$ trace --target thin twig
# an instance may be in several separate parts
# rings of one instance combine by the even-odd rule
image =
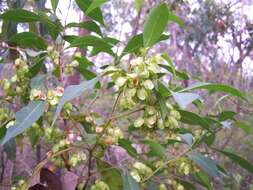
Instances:
[[[186,154],[192,149],[190,148],[180,154],[171,159],[164,163],[159,167],[155,170],[148,176],[142,180],[142,183],[148,180],[158,172],[170,163],[173,162]]]

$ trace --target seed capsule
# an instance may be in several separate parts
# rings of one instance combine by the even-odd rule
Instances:
[[[141,88],[143,89],[140,89],[137,91],[137,95],[140,100],[145,100],[146,99],[148,95],[145,89]]]
[[[144,80],[143,86],[148,90],[152,90],[154,87],[154,85],[152,81],[150,80],[146,80],[145,82]]]
[[[136,121],[135,119],[134,126],[138,128],[139,127],[141,127],[144,123],[144,119],[142,117],[138,118]]]

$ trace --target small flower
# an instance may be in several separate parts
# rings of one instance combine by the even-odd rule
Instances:
[[[64,92],[64,88],[60,86],[57,86],[56,89],[55,93],[56,91],[55,95],[61,97],[62,96]]]

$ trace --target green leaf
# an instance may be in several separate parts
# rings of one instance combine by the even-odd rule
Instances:
[[[67,87],[64,91],[64,93],[59,102],[57,106],[53,121],[53,122],[52,126],[56,120],[56,119],[60,113],[65,103],[81,95],[85,91],[93,89],[93,88],[98,81],[98,78],[94,78],[94,79],[87,81],[85,81],[78,85],[72,85]]]
[[[32,48],[45,50],[47,47],[47,45],[45,41],[40,37],[33,33],[27,32],[23,32],[15,35],[10,38],[10,42],[14,43],[19,46],[25,48]]]
[[[219,172],[217,167],[213,160],[211,158],[203,156],[203,155],[197,152],[190,152],[189,154],[188,152],[188,157],[193,161],[204,171],[211,176],[215,177],[219,177]]]
[[[166,4],[164,3],[163,3],[152,9],[147,19],[144,24],[143,35],[144,47],[150,47],[154,45],[161,36],[167,25],[168,21],[168,9]]]
[[[135,7],[138,13],[139,12],[140,12],[141,9],[143,5],[144,0],[135,0]]]
[[[65,26],[68,27],[76,27],[83,28],[92,32],[94,32],[101,36],[102,36],[102,33],[99,26],[94,22],[92,21],[86,21],[88,22],[74,23],[70,23]]]
[[[192,85],[179,91],[179,92],[183,92],[193,90],[200,89],[204,89],[215,92],[222,92],[231,94],[231,95],[239,97],[245,100],[246,100],[246,98],[244,94],[240,91],[228,85],[223,84],[211,83],[200,82]]]
[[[75,40],[79,38],[78,36],[74,35],[64,35],[63,38],[64,40],[70,43],[71,43]]]
[[[183,187],[187,190],[196,190],[195,186],[191,183],[187,181],[180,179],[176,179],[176,181],[182,185],[183,185]]]
[[[86,133],[88,134],[84,134],[84,135],[85,143],[86,141],[89,145],[93,145],[96,144],[97,140],[97,135],[96,134],[92,134]]]
[[[89,7],[88,8],[85,13],[88,15],[90,14],[88,13],[90,13],[97,8],[98,8],[103,4],[109,0],[93,0]]]
[[[189,104],[198,99],[200,99],[200,96],[198,94],[192,93],[176,93],[172,92],[172,95],[174,99],[178,104],[181,108],[185,109]]]
[[[165,148],[156,141],[154,140],[147,139],[145,140],[141,141],[145,144],[149,145],[150,150],[148,154],[148,156],[154,157],[158,157],[162,159],[165,157]]]
[[[171,69],[170,73],[172,70],[173,77],[177,76],[176,75],[176,69],[174,65],[172,60],[171,59],[168,55],[164,53],[164,54],[161,55],[164,60],[166,60],[166,61],[169,65],[169,66]]]
[[[215,150],[217,151],[228,157],[234,162],[238,164],[243,168],[247,170],[249,172],[253,173],[253,165],[249,162],[243,158],[239,156],[238,155],[227,151],[216,149]]]
[[[139,53],[140,48],[143,48],[144,47],[143,40],[143,34],[139,34],[134,36],[133,36],[129,41],[123,51],[121,56],[123,56],[129,53],[135,53],[135,54]],[[156,42],[156,43],[164,40],[166,40],[170,37],[167,35],[161,35],[161,36]]]
[[[136,149],[132,146],[132,142],[126,139],[119,139],[118,142],[119,146],[120,146],[125,149],[128,153],[130,155],[133,157],[136,157],[137,153]]]
[[[213,189],[212,188],[211,183],[210,185],[210,181],[208,177],[204,172],[200,171],[200,172],[195,173],[195,175],[198,181],[198,183],[205,187],[209,190]]]
[[[229,119],[233,119],[233,117],[237,114],[235,112],[231,111],[224,111],[222,112],[218,115],[219,122],[220,121],[224,121]]]
[[[77,69],[79,72],[80,73],[81,73],[84,78],[88,80],[90,80],[96,77],[97,75],[91,71],[85,68],[83,68],[79,66]]]
[[[28,72],[29,78],[32,78],[36,76],[40,71],[44,64],[43,64],[46,57],[47,56],[39,56],[34,60],[34,64],[29,68],[29,74]]]
[[[110,190],[118,190],[123,188],[123,181],[120,173],[119,170],[115,169],[116,168],[112,168],[109,166],[105,166],[108,164],[104,164],[104,165],[102,168],[100,165],[100,173],[102,177],[102,179],[110,188]]]
[[[111,49],[112,47],[111,45],[106,42],[106,41],[101,38],[96,37],[96,36],[89,35],[87,36],[79,37],[75,39],[70,43],[70,47],[77,47],[81,48],[91,46],[95,47],[106,48]]]
[[[175,72],[175,75],[183,80],[188,80],[189,78],[188,74],[187,73],[182,71],[174,70],[174,68],[170,65],[159,64],[159,66],[165,69],[171,73],[174,74]]]
[[[0,19],[9,20],[9,21],[22,22],[35,22],[40,20],[40,17],[36,14],[32,12],[22,9],[15,9],[13,10],[9,10],[0,15]]]
[[[122,175],[123,181],[123,190],[140,190],[140,186],[139,185],[128,172],[126,174]]]
[[[252,131],[252,129],[250,125],[244,122],[238,121],[234,123],[235,126],[240,128],[245,131],[246,134],[250,134]]]
[[[58,7],[59,0],[51,0],[51,4],[54,11],[56,11],[57,5]]]
[[[169,12],[168,20],[178,24],[182,27],[185,25],[183,20],[182,19],[178,17],[170,11]]]
[[[204,128],[205,129],[209,130],[210,126],[209,124],[205,119],[198,115],[192,112],[190,112],[183,110],[178,110],[181,115],[181,117],[180,121],[187,124],[194,125],[198,125]]]
[[[171,93],[169,89],[159,80],[157,82],[157,89],[159,93],[160,93],[163,98],[166,98],[171,95]]]
[[[161,114],[163,121],[165,119],[168,114],[168,108],[167,108],[165,99],[159,94],[156,96],[158,97],[158,101]]]
[[[38,14],[40,18],[40,20],[47,28],[51,36],[55,41],[58,36],[60,32],[63,28],[59,20],[52,21],[47,15],[46,13],[40,11]]]
[[[7,130],[5,126],[1,126],[0,129],[0,142],[1,140],[5,135]]]
[[[104,25],[104,22],[102,12],[100,8],[98,8],[100,7],[96,8],[87,15],[88,16],[94,20],[97,21],[103,25]],[[76,2],[76,3],[81,10],[85,13],[92,3],[92,1],[90,0],[75,0]]]
[[[46,103],[42,101],[32,101],[25,107],[20,110],[16,113],[16,123],[15,125],[8,128],[5,136],[1,142],[2,146],[4,144],[11,139],[22,133],[27,129],[35,122],[41,117],[44,112],[46,105]]]

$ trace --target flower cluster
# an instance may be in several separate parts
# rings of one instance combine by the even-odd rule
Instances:
[[[49,56],[53,63],[55,63],[57,66],[59,63],[59,52],[52,46],[48,46],[47,51]]]
[[[168,128],[169,129],[177,128],[179,126],[178,121],[180,118],[181,117],[179,112],[174,109],[172,105],[168,102],[166,104],[169,112],[165,119],[162,119],[161,114],[158,107],[152,106],[147,106],[144,108],[144,112],[143,116],[140,117],[135,120],[134,125],[134,126],[138,128],[144,126],[149,127],[147,128],[152,128],[156,126],[160,129]]]
[[[168,180],[168,184],[175,190],[184,190],[185,189],[184,186],[175,180]]]
[[[46,98],[51,106],[55,106],[59,101],[64,92],[64,88],[59,86],[57,86],[56,89],[52,90],[48,90],[47,95],[41,90],[37,89],[32,89],[30,95],[30,100],[46,100]]]
[[[81,57],[81,55],[78,51],[78,53],[75,53],[74,58],[71,63],[66,65],[64,69],[64,73],[67,75],[73,75],[74,73],[74,69],[78,67],[79,65],[79,63],[76,59]]]
[[[79,164],[84,162],[87,158],[86,154],[83,152],[78,152],[78,153],[71,155],[70,159],[69,160],[69,164],[73,167],[77,166]]]
[[[97,180],[94,185],[91,186],[91,190],[110,190],[109,186],[104,182],[100,180]]]
[[[27,183],[23,180],[19,180],[16,186],[13,186],[12,185],[11,190],[24,190],[27,185]]]
[[[5,93],[7,98],[13,97],[17,95],[21,96],[25,96],[26,94],[26,92],[29,86],[29,80],[28,76],[29,68],[27,62],[20,58],[19,58],[15,60],[14,65],[15,71],[15,75],[10,78],[12,79],[3,79],[0,83]]]
[[[131,174],[131,175],[137,182],[141,182],[141,180],[148,176],[152,174],[152,169],[144,164],[140,162],[136,162],[135,164],[134,162],[133,168],[130,174]]]
[[[198,172],[199,170],[193,162],[186,157],[181,157],[181,158],[177,160],[177,162],[172,163],[170,166],[170,168],[174,168],[175,171],[183,175],[188,175],[192,173]]]
[[[96,127],[96,133],[103,133],[102,135],[101,142],[106,144],[108,145],[117,144],[119,139],[125,138],[124,137],[124,135],[120,128],[118,128],[112,125],[110,125],[104,128],[105,127]]]
[[[147,100],[155,86],[153,81],[158,78],[158,74],[160,71],[159,62],[161,61],[159,57],[155,56],[145,60],[141,57],[135,59],[130,62],[130,69],[128,73],[122,69],[111,66],[106,69],[106,73],[110,76],[115,85],[116,90],[122,90],[122,96],[120,102],[121,107],[126,109],[131,108],[137,104],[146,100]]]

